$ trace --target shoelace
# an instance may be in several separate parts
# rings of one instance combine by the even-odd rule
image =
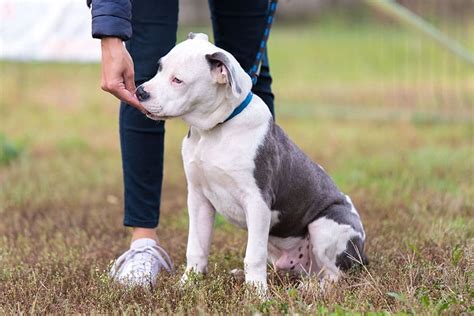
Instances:
[[[160,267],[164,268],[168,272],[172,272],[173,268],[172,262],[169,256],[164,249],[157,245],[153,246],[147,246],[134,249],[130,249],[120,256],[115,262],[111,270],[111,276],[115,276],[121,269],[124,263],[128,261],[133,259],[136,255],[140,255],[146,253],[150,254],[153,257],[159,261]],[[144,269],[143,260],[142,262],[138,261],[132,261],[134,271],[138,271],[142,272]]]

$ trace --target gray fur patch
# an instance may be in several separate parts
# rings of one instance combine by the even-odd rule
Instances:
[[[359,218],[351,211],[351,206],[329,176],[315,163],[300,150],[274,122],[270,121],[269,129],[263,143],[258,149],[255,159],[254,177],[264,199],[271,210],[276,210],[280,212],[277,223],[271,227],[270,235],[283,238],[290,237],[302,237],[308,233],[308,224],[321,217],[325,216],[339,223],[350,224],[357,232],[362,229]]]

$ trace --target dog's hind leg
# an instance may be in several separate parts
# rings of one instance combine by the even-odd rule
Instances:
[[[360,264],[365,263],[365,257],[363,253],[365,235],[359,218],[355,214],[348,211],[346,206],[342,205],[334,205],[327,209],[322,216],[308,225],[313,254],[318,272],[321,279],[334,282],[338,280],[344,270],[348,269],[355,264]]]

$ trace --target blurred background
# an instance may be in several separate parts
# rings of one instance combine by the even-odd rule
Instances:
[[[375,277],[365,285],[351,289],[354,302],[342,295],[335,300],[345,308],[419,311],[427,307],[433,311],[466,312],[469,287],[464,274],[473,255],[474,163],[474,65],[474,0],[280,0],[268,47],[275,96],[277,121],[300,147],[328,170],[341,189],[350,194],[366,225],[371,271]],[[0,249],[5,255],[0,254],[0,300],[35,302],[42,311],[57,311],[62,297],[66,297],[71,311],[85,311],[87,306],[101,306],[106,310],[112,306],[102,294],[109,291],[99,285],[91,266],[101,270],[128,245],[128,234],[122,226],[122,180],[118,132],[118,100],[100,90],[100,42],[90,37],[90,12],[83,0],[0,0]],[[166,249],[174,249],[173,258],[180,265],[183,261],[187,231],[186,188],[180,157],[180,143],[188,129],[180,120],[167,122],[164,189],[160,232]],[[216,223],[216,240],[211,261],[230,268],[243,254],[245,237],[218,217]],[[189,31],[212,33],[206,0],[181,0],[178,41],[184,40]],[[90,301],[82,301],[80,292],[74,295],[82,282],[89,282]],[[55,271],[70,275],[67,285],[61,278],[53,279]],[[34,288],[42,288],[38,281],[48,285],[48,290],[36,293]],[[384,296],[387,292],[400,294],[401,299]]]
[[[426,24],[435,35],[431,34],[384,9],[382,0],[316,0],[310,1],[284,0],[279,3],[275,28],[270,39],[269,51],[280,115],[316,115],[323,111],[330,111],[332,115],[345,115],[348,106],[353,116],[400,116],[426,111],[427,116],[419,119],[469,119],[474,96],[472,75],[474,59],[474,0],[411,0],[387,1],[399,5],[409,13],[418,15],[418,22]],[[36,65],[42,62],[53,63],[53,68],[69,63],[78,69],[86,69],[100,60],[99,41],[90,38],[90,12],[81,0],[65,0],[58,2],[42,0],[0,0],[0,60],[5,60],[2,64],[2,78],[5,87],[17,75],[20,80],[29,78],[30,69],[25,63],[32,62]],[[180,38],[189,30],[198,30],[211,33],[207,0],[181,0],[180,5]],[[2,89],[2,103],[12,90]],[[355,105],[364,106],[361,114]],[[365,106],[371,106],[370,114],[365,110]],[[85,68],[76,64],[85,62]],[[94,75],[89,80],[99,80]],[[9,70],[15,72],[6,76]],[[290,110],[286,105],[292,103]]]

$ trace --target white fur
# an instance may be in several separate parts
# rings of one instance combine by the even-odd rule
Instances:
[[[310,235],[311,243],[313,247],[313,252],[316,262],[317,267],[321,269],[321,277],[328,279],[331,281],[337,281],[341,274],[340,270],[336,265],[336,257],[345,251],[348,241],[353,237],[362,235],[348,225],[340,224],[331,219],[324,217],[322,217],[309,224],[308,228]]]
[[[195,192],[228,220],[237,226],[248,230],[248,241],[245,262],[246,282],[258,282],[263,289],[266,285],[267,241],[272,218],[272,214],[263,200],[253,177],[254,163],[254,157],[258,147],[262,142],[268,128],[268,123],[270,116],[265,104],[256,96],[245,111],[224,125],[216,127],[209,131],[203,130],[193,127],[189,138],[185,138],[183,142],[182,153],[189,191]],[[189,239],[204,239],[197,234],[212,228],[203,227],[203,223],[212,227],[213,222],[201,223],[193,222],[194,215],[199,209],[190,206],[202,203],[191,195],[189,199],[190,226],[200,227],[194,233],[191,229]],[[203,261],[194,263],[190,258],[204,257],[206,253],[199,248],[188,242],[188,269],[208,263]],[[209,244],[206,244],[208,250]]]
[[[231,113],[246,97],[252,86],[251,80],[232,55],[208,42],[201,34],[195,34],[195,39],[189,39],[177,45],[165,56],[161,58],[162,69],[151,80],[141,85],[152,97],[140,103],[151,113],[151,118],[158,119],[166,119],[180,117],[189,125],[201,130],[209,130],[225,120]],[[223,52],[232,63],[237,64],[234,68],[237,72],[234,78],[235,84],[240,86],[242,93],[236,96],[228,84],[216,84],[219,79],[211,73],[210,68],[205,56],[217,52]],[[173,82],[174,77],[182,80],[181,85]],[[229,74],[220,74],[225,76]]]
[[[188,188],[189,233],[187,251],[187,264],[186,271],[206,272],[215,211],[219,212],[232,223],[248,230],[248,238],[246,254],[244,261],[246,282],[254,284],[263,292],[266,288],[267,246],[272,214],[262,197],[253,176],[255,155],[267,132],[271,115],[267,107],[256,94],[245,110],[228,122],[221,124],[230,114],[247,96],[252,86],[250,78],[243,70],[232,55],[225,52],[236,73],[231,80],[229,71],[223,67],[216,68],[221,73],[213,73],[205,56],[221,50],[210,43],[202,36],[194,34],[194,38],[181,43],[174,48],[161,60],[162,70],[151,80],[143,84],[143,88],[152,96],[141,104],[157,118],[180,117],[190,125],[190,135],[183,140],[182,153]],[[231,81],[240,88],[240,94],[235,94],[235,87],[229,86]],[[184,82],[178,85],[172,80],[176,77]],[[186,281],[187,273],[181,280]]]
[[[264,102],[256,94],[245,110],[231,120],[221,124],[246,97],[252,86],[250,78],[240,66],[233,56],[209,43],[205,34],[192,34],[191,38],[177,45],[161,60],[162,68],[154,78],[141,85],[151,96],[141,104],[150,112],[153,119],[181,118],[190,125],[190,133],[183,139],[182,154],[188,187],[189,232],[187,250],[187,266],[181,282],[187,281],[189,272],[206,273],[214,220],[216,210],[236,226],[249,230],[245,260],[245,281],[255,285],[263,293],[266,288],[266,276],[267,260],[275,261],[280,252],[290,249],[301,242],[302,238],[278,238],[269,236],[270,227],[278,222],[278,210],[270,210],[264,200],[254,178],[255,156],[268,131],[271,114]],[[313,253],[319,266],[327,267],[326,276],[336,280],[340,273],[335,264],[336,256],[344,250],[348,240],[357,233],[349,225],[341,225],[322,217],[309,225]],[[206,56],[217,52],[223,52],[231,64],[232,71],[221,65],[211,68]]]

